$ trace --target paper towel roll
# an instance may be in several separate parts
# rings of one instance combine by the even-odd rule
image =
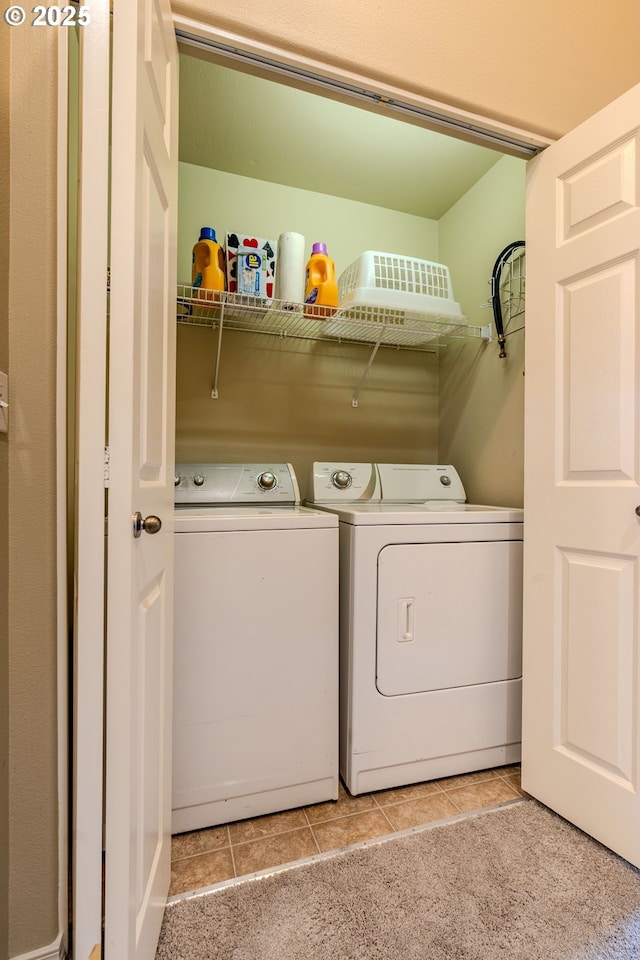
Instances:
[[[304,301],[306,260],[305,239],[303,235],[293,232],[285,232],[279,235],[278,244],[277,261],[275,283],[275,297],[279,300],[301,303]]]

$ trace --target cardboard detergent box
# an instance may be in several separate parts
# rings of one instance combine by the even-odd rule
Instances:
[[[227,290],[231,293],[251,296],[260,299],[272,299],[274,294],[277,242],[249,234],[226,232],[226,256]]]

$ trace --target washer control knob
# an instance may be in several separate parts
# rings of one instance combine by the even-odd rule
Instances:
[[[332,475],[331,479],[333,486],[340,490],[348,489],[352,483],[352,476],[347,471],[341,470],[337,470]]]
[[[451,478],[447,475],[441,475],[440,478],[440,483],[444,486],[449,487],[451,484]]]
[[[261,490],[270,491],[276,488],[278,482],[275,474],[270,471],[265,471],[258,476],[257,483]]]
[[[193,477],[193,483],[197,486],[199,487],[203,485],[205,481],[205,477],[201,474],[198,474]]]
[[[176,474],[174,477],[174,483],[176,487],[181,484],[182,477]]]

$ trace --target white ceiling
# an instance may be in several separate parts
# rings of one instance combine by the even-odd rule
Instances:
[[[469,143],[273,81],[254,76],[181,53],[180,60],[180,161],[354,200],[437,220],[503,156],[498,151]]]

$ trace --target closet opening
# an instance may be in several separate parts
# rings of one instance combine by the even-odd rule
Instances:
[[[229,236],[251,235],[276,249],[280,234],[291,231],[303,236],[307,256],[316,242],[325,243],[338,277],[368,250],[447,266],[453,295],[468,328],[426,345],[376,344],[375,339],[306,337],[251,322],[225,322],[223,331],[201,311],[178,310],[176,461],[258,462],[267,459],[292,463],[305,498],[312,461],[352,457],[361,461],[455,463],[476,502],[522,504],[524,330],[522,309],[505,319],[508,359],[499,360],[491,306],[491,274],[497,256],[504,247],[524,235],[524,192],[526,161],[540,146],[483,130],[462,119],[445,120],[423,109],[329,77],[314,76],[303,69],[180,34],[180,125],[177,277],[180,291],[191,286],[192,250],[203,226],[212,227],[224,247]],[[497,477],[493,464],[510,460]]]

